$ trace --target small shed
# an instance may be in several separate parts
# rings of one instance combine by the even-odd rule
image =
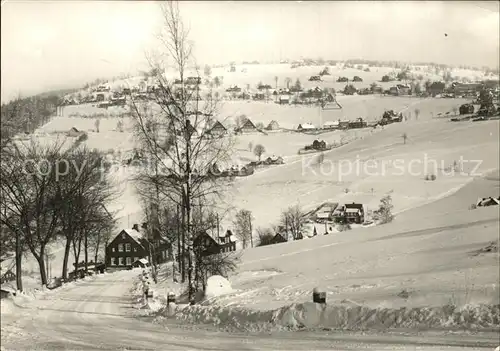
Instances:
[[[67,136],[72,137],[78,137],[81,133],[77,128],[73,127],[67,132]]]
[[[144,268],[149,267],[149,263],[147,259],[143,258],[141,258],[132,263],[132,267],[135,268]]]

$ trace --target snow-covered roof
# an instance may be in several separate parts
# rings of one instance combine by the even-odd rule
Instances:
[[[305,124],[301,124],[302,129],[315,129],[314,125],[313,125],[310,123],[303,123]]]
[[[321,212],[317,214],[317,217],[320,218],[328,218],[330,216],[330,212]]]
[[[361,210],[354,208],[347,208],[346,211],[346,213],[357,213]]]
[[[231,241],[229,242],[236,242],[237,240],[237,238],[233,235],[231,235],[229,240]]]
[[[324,126],[334,126],[339,124],[339,121],[328,121],[324,123]]]
[[[140,240],[144,238],[143,237],[141,233],[134,229],[126,229],[122,230],[124,231],[131,237],[139,244],[141,244]]]
[[[143,258],[141,258],[138,260],[134,262],[139,262],[145,265],[149,263],[147,259]]]

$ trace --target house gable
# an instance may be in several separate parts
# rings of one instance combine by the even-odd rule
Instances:
[[[117,235],[115,237],[108,245],[107,248],[115,247],[119,244],[124,243],[129,243],[138,246],[144,250],[145,249],[141,241],[139,236],[135,237],[131,233],[132,230],[128,230],[128,231],[124,229]],[[134,232],[136,232],[135,229]]]
[[[211,133],[213,132],[222,133],[220,132],[225,132],[228,130],[224,126],[220,121],[216,121],[212,127],[211,127],[209,132]]]
[[[250,119],[247,119],[241,128],[242,129],[246,129],[248,130],[253,129],[257,129],[256,127]]]

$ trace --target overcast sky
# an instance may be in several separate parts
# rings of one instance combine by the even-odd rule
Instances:
[[[487,2],[320,2],[245,2],[229,1],[184,2],[179,3],[184,21],[191,27],[190,38],[194,43],[196,59],[201,63],[227,63],[231,61],[254,60],[265,61],[304,57],[319,57],[335,59],[361,58],[370,59],[413,61],[431,61],[441,63],[498,66],[499,56],[499,14],[497,1]],[[99,77],[107,77],[124,73],[134,73],[143,66],[144,52],[154,45],[154,35],[160,23],[158,4],[153,2],[43,1],[8,1],[2,1],[1,22],[1,96],[3,102],[20,93],[24,95],[36,93],[49,89],[81,84]]]

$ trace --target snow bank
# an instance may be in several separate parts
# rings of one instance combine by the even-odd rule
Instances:
[[[194,323],[212,324],[221,327],[227,327],[252,331],[267,329],[278,329],[297,330],[305,328],[322,328],[346,330],[380,330],[400,328],[446,329],[499,329],[500,323],[500,305],[485,305],[467,306],[460,308],[449,306],[426,308],[405,308],[395,309],[383,308],[375,309],[363,306],[322,305],[310,302],[299,304],[294,304],[272,311],[259,312],[244,309],[218,306],[186,306],[178,311],[176,318],[185,322]],[[160,314],[165,310],[158,310]]]
[[[233,290],[230,283],[227,279],[219,275],[215,275],[208,278],[207,280],[205,292],[205,299],[212,299],[224,295],[229,294],[233,292]]]

